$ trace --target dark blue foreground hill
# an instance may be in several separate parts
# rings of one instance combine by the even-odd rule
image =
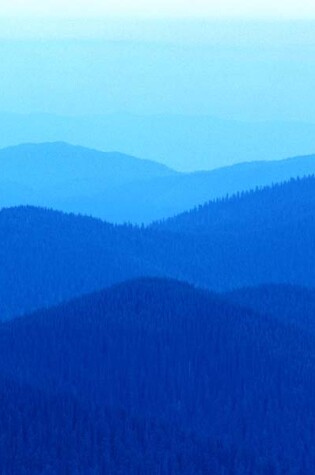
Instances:
[[[224,294],[224,298],[233,304],[242,306],[263,314],[268,314],[287,324],[303,329],[309,332],[315,333],[315,290],[291,285],[264,285],[259,287],[250,287],[240,289]]]
[[[295,330],[272,317],[263,316],[227,303],[220,297],[177,282],[143,278],[36,314],[0,325],[0,372],[2,376],[1,409],[0,470],[4,473],[35,474],[94,473],[162,475],[175,474],[268,475],[276,473],[313,475],[315,468],[315,455],[311,449],[315,435],[314,336]]]

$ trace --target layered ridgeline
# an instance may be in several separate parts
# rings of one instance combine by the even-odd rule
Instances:
[[[258,122],[227,120],[208,116],[166,115],[154,115],[114,114],[92,117],[57,116],[46,114],[32,114],[28,115],[0,113],[0,148],[28,142],[38,143],[60,141],[82,144],[86,147],[108,150],[115,150],[161,162],[172,168],[184,170],[199,170],[237,163],[241,161],[264,160],[274,160],[299,154],[309,154],[315,150],[315,124],[300,122]]]
[[[179,173],[157,163],[116,153],[106,153],[61,143],[36,144],[29,144],[0,150],[0,207],[23,205],[43,206],[66,212],[73,212],[92,216],[116,223],[130,222],[135,223],[149,223],[155,220],[168,218],[209,200],[224,197],[229,194],[284,181],[293,177],[315,174],[315,156],[300,157],[277,161],[244,163],[207,172],[189,173]]]
[[[47,306],[78,295],[100,289],[113,283],[140,276],[165,276],[188,281],[203,287],[222,291],[248,286],[257,286],[265,283],[315,286],[314,266],[315,262],[315,178],[306,178],[258,191],[245,193],[228,199],[210,203],[173,219],[145,228],[113,225],[91,218],[64,214],[59,212],[29,207],[5,209],[0,212],[0,313],[2,320],[43,306]]]
[[[151,279],[141,279],[44,311],[0,325],[1,423],[0,468],[4,474],[94,474],[98,473],[159,475],[178,474],[268,475],[276,473],[314,475],[315,455],[311,449],[315,434],[313,414],[315,410],[314,359],[314,334],[294,329],[275,318],[253,312],[226,302],[220,297],[174,281]]]

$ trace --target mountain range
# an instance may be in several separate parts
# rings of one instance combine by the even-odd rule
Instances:
[[[315,397],[314,368],[315,356],[315,196],[314,155],[277,161],[248,163],[197,173],[183,173],[151,161],[116,153],[105,153],[59,142],[6,148],[0,151],[0,473],[4,475],[209,475],[314,475]]]
[[[169,167],[184,171],[212,169],[245,161],[275,160],[293,156],[311,154],[315,149],[315,127],[314,123],[276,121],[262,122],[223,119],[209,116],[163,115],[110,114],[102,116],[60,116],[45,114],[18,114],[0,113],[1,147],[12,146],[27,142],[37,143],[63,141],[101,150],[118,150],[126,154],[161,162]]]
[[[27,144],[0,150],[0,207],[27,205],[46,207],[62,211],[88,215],[115,223],[149,224],[153,221],[168,218],[208,201],[255,188],[282,182],[291,178],[307,176],[315,173],[315,156],[313,155],[275,161],[250,162],[204,172],[180,173],[165,166],[148,160],[139,159],[118,153],[106,153],[62,143],[47,143],[43,144]]]
[[[315,287],[314,263],[315,259],[314,237],[315,233],[314,213],[315,209],[315,177],[310,177],[238,195],[222,200],[211,202],[175,218],[156,223],[148,227],[137,227],[129,225],[114,225],[92,218],[67,214],[45,209],[30,207],[7,208],[0,211],[0,315],[4,319],[46,306],[132,278],[144,276],[159,277],[169,277],[189,282],[205,288],[221,291],[265,284],[290,284]]]

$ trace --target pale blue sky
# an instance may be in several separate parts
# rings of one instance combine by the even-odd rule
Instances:
[[[115,149],[143,157],[163,161],[179,169],[194,169],[209,168],[242,160],[281,158],[297,154],[314,152],[315,96],[315,2],[290,0],[271,1],[221,0],[220,4],[201,0],[135,1],[100,1],[20,0],[0,0],[0,121],[6,128],[2,128],[1,143],[7,145],[24,141],[66,140],[107,150]],[[4,112],[34,115],[25,119]],[[81,121],[77,116],[83,116],[85,137],[80,133]],[[72,120],[40,115],[75,116]],[[148,124],[154,124],[158,129],[155,134]],[[248,121],[244,124],[235,124],[230,120]],[[258,121],[268,121],[272,124],[251,124]],[[25,123],[31,126],[25,134]],[[102,119],[89,116],[107,116]],[[164,118],[148,118],[157,115]]]
[[[215,3],[203,0],[162,0],[158,1],[128,0],[121,1],[79,0],[1,0],[0,19],[0,111],[28,113],[39,112],[70,115],[101,115],[111,113],[208,115],[226,118],[253,120],[291,120],[315,122],[315,19],[315,2],[307,0],[270,1],[224,0]]]
[[[313,0],[226,0],[215,1],[209,0],[84,0],[1,0],[1,15],[54,16],[64,17],[109,16],[122,16],[130,18],[132,16],[161,17],[207,17],[253,17],[308,18],[315,15],[315,6]]]

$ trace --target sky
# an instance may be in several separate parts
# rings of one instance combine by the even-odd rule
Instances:
[[[103,115],[115,113],[146,115],[165,114],[192,115],[207,115],[226,119],[249,120],[291,120],[315,123],[315,2],[307,0],[270,1],[224,0],[217,2],[201,0],[170,0],[166,1],[120,0],[66,0],[0,0],[0,112],[57,114],[62,115]]]
[[[282,18],[306,18],[315,17],[315,5],[313,0],[225,0],[215,1],[207,0],[111,0],[58,0],[1,0],[1,16],[18,16],[16,15],[35,16],[45,16],[70,17],[103,16],[140,17],[184,17],[188,18],[195,17],[246,17],[257,18],[261,17]]]

